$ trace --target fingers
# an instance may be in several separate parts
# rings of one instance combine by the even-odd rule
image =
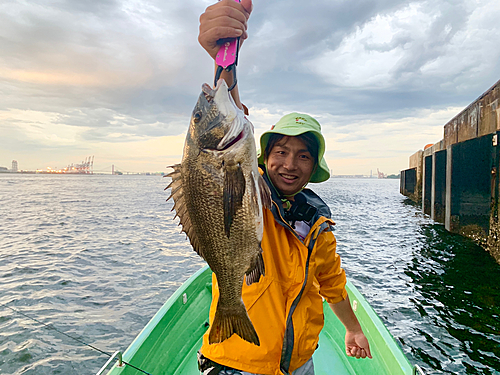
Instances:
[[[369,348],[365,349],[358,346],[355,346],[351,347],[346,347],[346,352],[347,356],[354,357],[358,359],[365,358],[372,358],[371,353]]]
[[[243,0],[243,5],[232,0],[223,0],[208,7],[205,12],[200,17],[199,35],[198,39],[203,48],[214,58],[219,48],[218,43],[221,39],[241,37],[243,40],[247,38],[247,21],[251,11],[252,5],[251,0]]]
[[[200,24],[200,35],[207,35],[213,39],[218,38],[216,39],[235,37],[240,36],[244,33],[246,33],[246,20],[243,24],[237,20],[232,18],[224,19],[220,18],[208,19]]]
[[[206,46],[209,48],[216,48],[218,43],[217,42],[221,39],[230,38],[234,38],[242,36],[242,32],[240,29],[236,29],[229,27],[223,26],[218,27],[214,27],[208,31],[200,31],[198,39],[200,44],[205,47]]]
[[[358,358],[372,358],[370,350],[370,346],[368,341],[366,337],[362,331],[353,332],[351,331],[346,331],[345,344],[346,352],[347,356]]]
[[[368,346],[366,349],[364,349],[366,352],[368,358],[372,359],[372,357],[369,345]]]
[[[241,4],[247,12],[249,15],[252,12],[253,8],[253,4],[252,0],[241,0]]]
[[[366,358],[366,353],[364,350],[364,349],[357,347],[354,347],[350,348],[346,348],[346,352],[347,356],[354,357],[358,359],[362,358]]]
[[[239,29],[245,32],[247,28],[247,23],[250,13],[246,11],[244,7],[233,0],[224,0],[207,8],[205,12],[200,17],[200,30],[205,31],[218,26],[234,28]]]

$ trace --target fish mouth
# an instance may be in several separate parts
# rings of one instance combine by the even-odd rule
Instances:
[[[217,150],[222,151],[226,150],[234,146],[244,139],[246,134],[245,118],[242,116],[236,115],[231,123],[229,130],[227,132],[217,145]]]
[[[213,89],[206,83],[205,82],[202,86],[202,91],[208,103],[211,103],[214,99],[215,95],[217,91],[217,88]]]
[[[226,83],[223,79],[219,79],[215,88],[206,83],[202,85],[202,90],[203,96],[209,106],[216,105],[219,113],[225,118],[224,122],[229,120],[230,124],[225,125],[229,128],[215,148],[218,151],[225,151],[239,143],[239,142],[245,138],[246,128],[244,115],[240,115],[241,110],[238,109],[227,87],[228,87]],[[219,123],[214,123],[212,127],[205,130],[210,131],[213,127],[221,125]]]
[[[218,145],[217,149],[220,151],[224,151],[228,149],[236,144],[241,140],[244,138],[244,132],[245,134],[244,128],[235,138],[228,143],[227,144],[223,144],[222,140]]]
[[[234,103],[226,82],[225,81],[224,79],[219,79],[215,88],[212,88],[209,84],[205,83],[202,86],[202,91],[208,103],[212,103],[214,100],[219,90],[221,90],[225,93],[227,92],[230,102]]]

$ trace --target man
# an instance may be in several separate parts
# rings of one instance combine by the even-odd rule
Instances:
[[[262,246],[266,273],[258,283],[243,287],[242,297],[252,322],[259,336],[260,346],[254,345],[234,335],[221,343],[208,344],[208,332],[204,337],[200,358],[200,368],[203,374],[270,374],[314,375],[312,356],[317,346],[320,332],[323,326],[322,297],[328,301],[332,309],[346,328],[346,355],[358,358],[372,358],[368,342],[351,308],[345,287],[346,280],[344,271],[340,266],[340,258],[336,252],[336,241],[331,229],[333,224],[328,206],[313,192],[305,187],[308,182],[321,182],[329,179],[329,170],[324,158],[325,144],[320,124],[308,114],[292,113],[285,116],[269,131],[263,134],[260,140],[261,151],[258,161],[264,177],[272,193],[272,209],[264,211],[264,231]],[[199,42],[214,60],[220,46],[219,39],[239,37],[243,40],[247,38],[246,27],[252,8],[251,0],[244,0],[240,3],[230,0],[223,0],[207,8],[200,18]],[[219,294],[215,277],[210,315],[210,323],[213,318]],[[247,112],[246,108],[241,104],[237,84],[231,92],[236,104]],[[224,72],[222,76],[230,87],[233,82],[231,73]]]

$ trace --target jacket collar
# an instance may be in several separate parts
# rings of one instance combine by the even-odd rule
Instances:
[[[301,195],[304,197],[307,203],[317,208],[316,214],[311,221],[311,225],[318,221],[320,217],[325,217],[331,220],[331,211],[327,204],[314,192],[307,188],[305,188],[295,196]],[[273,214],[276,220],[278,220],[280,223],[285,216],[285,212],[279,193],[269,179],[267,173],[263,173],[262,176],[266,182],[271,192],[271,198],[277,204],[273,204],[272,209]],[[263,170],[266,168],[262,165],[261,168]]]

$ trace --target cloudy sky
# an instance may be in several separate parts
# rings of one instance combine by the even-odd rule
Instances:
[[[389,174],[408,168],[408,157],[425,145],[443,139],[443,125],[500,79],[500,2],[496,0],[434,0],[430,1],[366,0],[318,0],[314,2],[291,0],[256,0],[249,24],[249,36],[240,53],[238,76],[242,100],[250,108],[250,116],[258,136],[286,113],[292,111],[309,113],[321,121],[327,142],[327,160],[334,174],[370,174],[378,169]],[[18,160],[20,169],[63,167],[95,155],[94,171],[110,171],[112,163],[122,171],[167,171],[166,166],[180,161],[186,128],[202,84],[214,80],[211,58],[197,43],[198,17],[211,2],[203,0],[3,0],[0,5],[0,166],[10,167],[12,159]]]

